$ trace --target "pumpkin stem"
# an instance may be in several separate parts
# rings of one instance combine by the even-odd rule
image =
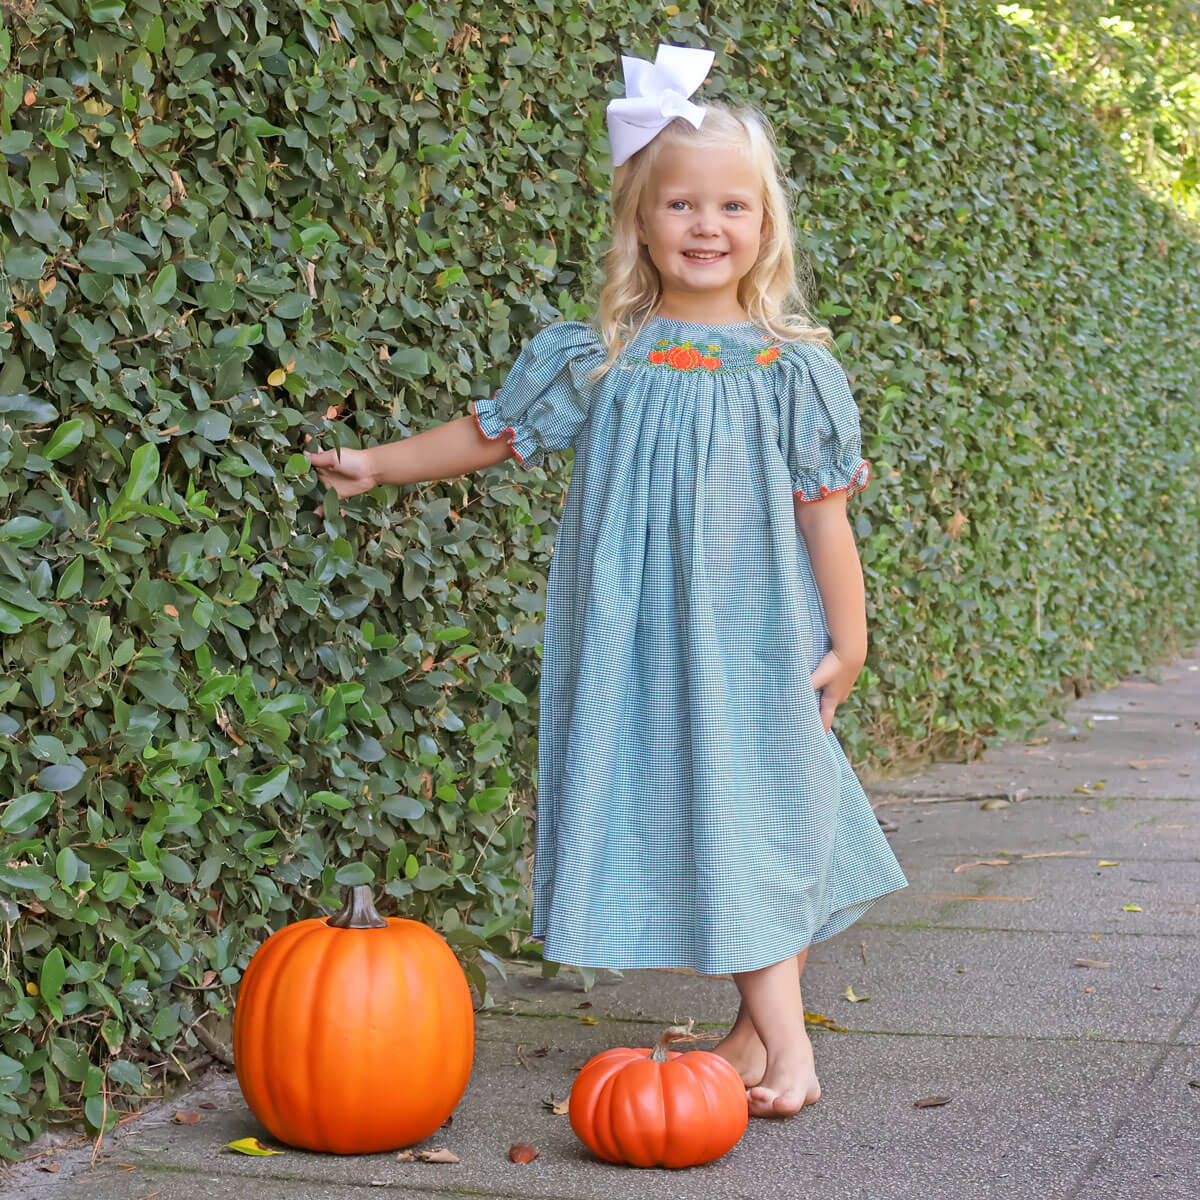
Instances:
[[[686,1025],[675,1025],[666,1029],[662,1034],[654,1047],[650,1057],[652,1062],[663,1063],[669,1061],[670,1044],[679,1041],[685,1041],[708,1040],[703,1038],[697,1038],[692,1033],[694,1019],[689,1018]]]
[[[344,906],[340,912],[326,920],[328,926],[346,929],[363,929],[387,927],[387,921],[378,914],[373,904],[371,889],[366,885],[357,885],[350,888],[347,893]]]

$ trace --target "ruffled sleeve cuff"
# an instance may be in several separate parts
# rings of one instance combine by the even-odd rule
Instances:
[[[583,322],[559,321],[543,327],[524,347],[502,385],[489,396],[472,401],[473,414],[481,434],[490,440],[506,438],[513,456],[526,468],[541,463],[547,451],[573,447],[587,423],[591,389],[586,376],[607,357],[603,343],[591,326]]]
[[[794,500],[805,503],[817,502],[837,493],[852,495],[865,489],[871,478],[871,466],[862,458],[859,413],[842,366],[826,347],[813,343],[793,343],[786,356],[793,370],[781,410],[781,447],[787,463]]]
[[[838,492],[846,492],[848,497],[868,487],[871,476],[871,467],[865,460],[857,459],[852,470],[837,464],[822,468],[817,472],[794,477],[792,483],[794,499],[806,503],[822,500]]]

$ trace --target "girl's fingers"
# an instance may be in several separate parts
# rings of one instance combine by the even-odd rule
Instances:
[[[829,697],[823,695],[820,706],[822,722],[826,733],[830,732],[838,702]]]

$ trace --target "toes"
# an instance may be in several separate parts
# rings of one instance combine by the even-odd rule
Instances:
[[[747,1088],[747,1098],[750,1114],[754,1116],[784,1118],[793,1116],[803,1108],[816,1102],[820,1097],[820,1088],[815,1084],[813,1089],[806,1093],[790,1089],[780,1091],[762,1086]]]
[[[803,1102],[795,1103],[793,1099],[795,1092],[780,1092],[764,1087],[749,1088],[747,1094],[751,1115],[763,1117],[791,1117],[803,1107]]]

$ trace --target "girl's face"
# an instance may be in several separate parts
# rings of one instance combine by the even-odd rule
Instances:
[[[655,174],[645,189],[637,221],[638,235],[660,275],[662,286],[662,307],[691,315],[708,311],[731,314],[740,309],[737,297],[737,285],[757,260],[763,222],[761,183],[746,156],[733,149],[696,150],[675,144],[663,150],[657,160]]]

